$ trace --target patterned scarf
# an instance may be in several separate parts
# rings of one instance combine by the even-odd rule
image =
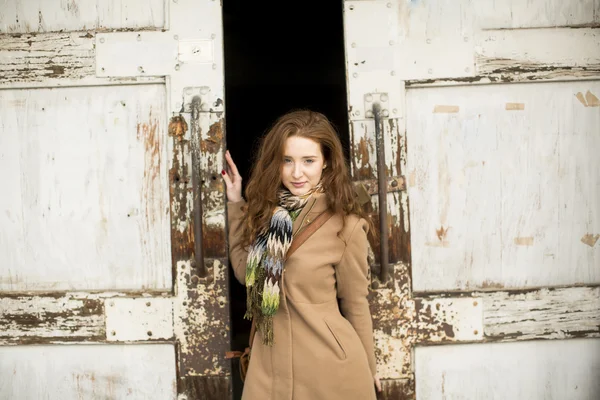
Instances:
[[[246,271],[247,304],[246,319],[256,319],[256,327],[263,335],[263,345],[273,345],[273,329],[272,320],[278,309],[280,301],[280,280],[284,265],[286,255],[292,241],[292,225],[313,193],[322,191],[321,186],[318,185],[306,194],[301,196],[294,196],[288,189],[281,189],[278,193],[279,205],[275,208],[268,228],[258,235],[249,252]]]

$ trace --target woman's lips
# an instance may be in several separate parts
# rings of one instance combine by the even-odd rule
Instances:
[[[305,182],[295,183],[297,182],[292,182],[292,185],[297,188],[300,188],[305,185]]]

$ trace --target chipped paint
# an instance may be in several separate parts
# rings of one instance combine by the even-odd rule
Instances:
[[[596,234],[596,235],[587,233],[589,234],[585,234],[581,239],[581,242],[591,247],[592,247],[597,243],[600,238],[600,234]]]
[[[101,340],[105,337],[103,301],[96,298],[79,297],[72,295],[67,295],[52,297],[46,296],[16,295],[9,298],[4,293],[0,300],[0,345],[13,344],[34,344],[51,342],[78,342],[94,340]]]
[[[490,293],[481,293],[484,311],[484,329],[486,341],[504,341],[546,339],[561,339],[583,337],[600,337],[600,287],[575,287],[573,288],[545,289],[522,291],[502,291]]]

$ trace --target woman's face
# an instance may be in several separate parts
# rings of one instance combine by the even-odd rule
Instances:
[[[287,139],[284,146],[283,163],[281,174],[281,179],[285,187],[294,195],[300,196],[305,194],[318,185],[325,167],[323,155],[319,143],[305,137],[292,136]]]

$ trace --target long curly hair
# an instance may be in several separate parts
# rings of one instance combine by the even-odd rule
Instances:
[[[372,229],[372,222],[358,202],[350,178],[348,167],[344,157],[342,145],[336,132],[330,121],[323,114],[307,110],[291,111],[280,117],[261,140],[260,146],[245,193],[247,201],[247,208],[243,232],[243,242],[247,245],[251,244],[263,228],[268,225],[274,210],[278,203],[277,192],[282,186],[281,173],[283,162],[283,153],[286,140],[290,137],[297,136],[310,139],[320,144],[321,150],[327,167],[323,171],[321,180],[329,208],[333,213],[344,216],[354,214],[366,219]]]

